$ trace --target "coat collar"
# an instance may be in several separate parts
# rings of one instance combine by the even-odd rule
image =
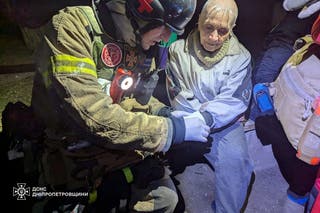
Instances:
[[[229,39],[225,41],[223,45],[220,49],[213,53],[210,53],[204,50],[200,43],[200,34],[198,30],[196,29],[188,35],[188,36],[185,43],[184,50],[186,52],[190,52],[188,53],[192,54],[208,68],[211,68],[212,66],[220,61],[226,56],[236,55],[240,53],[240,50],[239,43],[236,37],[233,33],[231,34]]]

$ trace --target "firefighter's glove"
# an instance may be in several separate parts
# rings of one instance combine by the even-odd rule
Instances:
[[[206,122],[204,118],[200,112],[198,111],[195,112],[189,115],[183,117],[185,125],[185,138],[184,136],[185,141],[190,141],[207,142],[207,138],[210,132],[210,127],[206,125]]]
[[[127,111],[136,112],[141,112],[150,113],[150,106],[148,105],[141,105],[140,102],[139,104],[135,98],[128,98],[119,103],[120,106]]]
[[[149,101],[157,84],[159,78],[157,73],[155,73],[151,75],[146,75],[141,77],[139,82],[134,92],[134,96],[139,103],[143,105],[147,104]]]
[[[164,176],[165,172],[164,166],[162,162],[158,159],[151,156],[150,156],[131,168],[133,175],[133,182],[137,187],[142,189],[146,188],[149,184],[151,182],[155,180],[161,179]]]

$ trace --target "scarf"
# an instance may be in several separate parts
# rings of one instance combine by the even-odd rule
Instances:
[[[219,49],[213,52],[209,52],[205,50],[202,46],[200,42],[200,31],[196,30],[188,36],[188,41],[190,44],[189,48],[190,47],[194,52],[199,61],[203,63],[206,67],[207,68],[211,68],[217,63],[227,54],[229,47],[229,40],[231,39],[227,39]]]

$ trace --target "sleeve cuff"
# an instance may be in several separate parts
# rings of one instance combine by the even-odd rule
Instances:
[[[169,117],[171,116],[171,112],[173,111],[171,107],[165,106],[166,107],[162,107],[158,112],[157,115],[160,116],[165,117]]]
[[[185,126],[184,119],[182,118],[177,118],[172,116],[168,118],[172,119],[171,120],[173,125],[173,139],[172,143],[174,144],[178,144],[183,142],[184,141],[185,133]]]
[[[201,112],[200,112],[202,116],[203,116],[206,123],[209,127],[215,126],[214,125],[214,120],[212,116],[209,112],[205,111]]]

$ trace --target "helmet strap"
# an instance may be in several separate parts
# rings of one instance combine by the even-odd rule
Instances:
[[[116,38],[115,29],[116,29],[114,24],[113,21],[110,11],[106,4],[111,0],[93,0],[92,3],[94,10],[95,13],[98,18],[97,20],[101,26],[102,26],[104,31],[111,36],[111,37]]]

